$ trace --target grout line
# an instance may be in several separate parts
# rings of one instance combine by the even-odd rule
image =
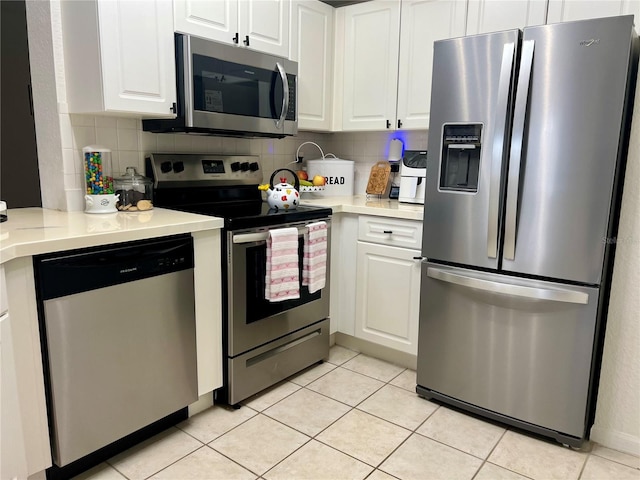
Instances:
[[[490,463],[488,459],[496,448],[497,446],[504,437],[507,431],[506,429],[505,429],[500,437],[493,447],[482,461],[482,462],[477,470],[474,474],[471,480],[475,479],[478,474],[482,469],[486,463]],[[505,467],[500,467],[503,468]],[[518,472],[513,472],[516,473]]]
[[[607,460],[626,467],[630,468],[634,470],[640,470],[640,465],[637,467],[632,466],[628,464],[600,455],[592,450],[592,451],[585,453],[588,453],[597,457],[601,459]],[[627,455],[634,458],[639,458],[634,455],[623,452],[617,451],[599,444],[602,448],[604,448]]]
[[[236,460],[228,456],[222,452],[217,450],[212,446],[208,444],[204,446],[209,448],[220,455],[251,473],[252,474],[257,476],[255,477],[261,478],[267,472],[265,472],[261,475],[257,473],[252,470],[247,466],[240,463]]]
[[[192,451],[171,463],[162,468],[161,469],[154,472],[150,475],[146,477],[145,478],[145,479],[149,479],[161,472],[165,470],[175,464],[192,454],[207,446],[203,443],[201,446]]]
[[[592,453],[588,452],[587,453],[586,457],[582,465],[579,473],[576,479],[577,480],[581,479],[584,472],[584,470],[589,459],[591,454]]]
[[[282,459],[272,466],[268,468],[265,472],[258,476],[262,477],[261,478],[287,459],[313,440],[313,438],[312,438],[307,435],[308,439],[308,440],[297,448],[287,455]]]

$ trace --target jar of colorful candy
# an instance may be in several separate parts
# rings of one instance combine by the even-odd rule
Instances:
[[[85,213],[108,213],[117,212],[116,205],[118,198],[114,191],[113,177],[111,167],[111,150],[107,148],[99,146],[88,146],[83,148],[83,159],[85,179]]]

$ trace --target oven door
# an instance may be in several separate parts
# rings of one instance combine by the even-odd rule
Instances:
[[[327,282],[325,288],[312,294],[306,286],[300,286],[300,299],[271,302],[265,299],[266,243],[268,228],[228,232],[227,237],[228,253],[227,257],[228,285],[228,356],[234,357],[255,348],[326,318],[329,314],[329,263],[327,260]],[[299,231],[299,261],[300,279],[302,279],[302,267],[304,224],[291,224],[278,226],[297,226]],[[329,231],[327,257],[330,257],[330,221],[326,219]]]
[[[281,58],[249,50],[226,46],[195,37],[183,36],[177,45],[182,47],[181,60],[187,68],[179,69],[183,71],[185,127],[254,132],[277,135],[292,135],[297,133],[296,108],[297,63]]]

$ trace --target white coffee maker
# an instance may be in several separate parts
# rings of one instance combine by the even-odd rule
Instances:
[[[416,150],[405,150],[400,167],[400,183],[398,200],[405,203],[424,204],[426,180],[427,152]]]

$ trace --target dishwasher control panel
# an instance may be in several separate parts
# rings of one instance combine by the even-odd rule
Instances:
[[[194,268],[193,239],[189,234],[180,236],[115,244],[85,249],[65,251],[34,257],[34,267],[39,294],[43,300],[79,293],[137,280],[144,278]]]

